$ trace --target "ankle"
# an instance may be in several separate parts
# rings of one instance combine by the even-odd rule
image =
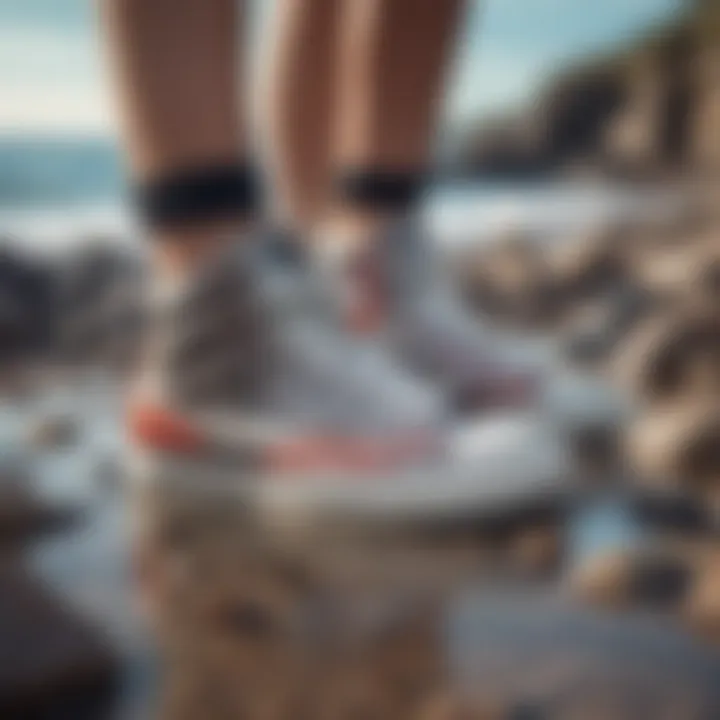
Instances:
[[[372,244],[383,235],[384,230],[396,219],[394,214],[388,213],[369,212],[364,210],[342,209],[330,213],[316,228],[315,237],[328,248],[345,249],[349,251],[356,250],[360,251]]]
[[[237,219],[207,223],[197,226],[180,227],[157,230],[152,233],[153,248],[152,261],[154,272],[161,276],[183,276],[191,273],[225,248],[233,243],[246,232],[251,224],[248,220]]]
[[[256,218],[260,207],[260,183],[253,162],[241,157],[165,169],[138,181],[135,194],[139,212],[155,241],[153,252],[155,270],[160,273],[181,274],[189,272],[230,243]]]
[[[409,214],[418,203],[427,184],[427,173],[414,167],[393,168],[359,165],[338,172],[333,183],[333,201],[321,226],[321,234],[338,242],[348,242],[352,244],[361,244],[383,236],[387,228]]]

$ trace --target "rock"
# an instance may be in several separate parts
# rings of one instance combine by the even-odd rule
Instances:
[[[629,401],[602,379],[589,374],[565,369],[562,373],[558,373],[548,378],[544,388],[543,407],[548,416],[559,429],[570,437],[576,458],[581,458],[589,452],[594,453],[612,449],[617,432],[631,416],[631,409]]]
[[[79,434],[79,425],[73,416],[68,414],[49,415],[42,418],[30,429],[28,440],[29,444],[36,449],[55,450],[68,447],[77,443]]]
[[[495,707],[489,702],[484,702],[481,708],[466,699],[450,693],[446,693],[432,698],[424,703],[419,713],[418,720],[508,720],[507,708],[499,704]]]
[[[683,608],[683,616],[689,626],[703,638],[710,642],[720,646],[720,556],[716,551],[699,577]]]
[[[621,552],[602,556],[582,567],[570,581],[576,596],[593,604],[615,607],[628,607],[678,608],[691,586],[693,575],[693,568],[686,560],[670,551],[642,549],[632,552]]]
[[[81,718],[105,717],[110,710],[119,684],[119,666],[105,639],[64,607],[31,578],[13,569],[0,571],[0,716],[7,718],[38,718],[55,717]]]
[[[91,307],[98,304],[102,299],[129,280],[140,279],[143,269],[140,257],[111,238],[89,238],[62,258],[59,269],[60,300],[68,311]]]
[[[626,603],[632,570],[630,559],[623,553],[605,555],[590,562],[579,568],[571,579],[572,592],[576,597],[585,602],[606,606],[610,605],[616,607]]]
[[[641,399],[648,401],[657,401],[697,393],[700,398],[720,391],[720,314],[713,305],[696,307],[686,307],[671,313],[652,318],[638,329],[619,350],[612,362],[611,372],[616,381]]]
[[[525,702],[513,702],[508,700],[504,702],[494,701],[490,698],[483,698],[474,700],[462,697],[458,694],[447,694],[431,699],[421,710],[418,720],[551,720],[552,716],[549,710],[539,703]]]
[[[709,493],[720,486],[720,409],[711,397],[708,402],[702,403],[691,402],[684,405],[659,408],[639,419],[629,430],[625,439],[625,456],[629,466],[637,476],[640,485],[667,487],[681,487],[699,493]]]
[[[616,245],[614,231],[604,229],[587,237],[563,245],[552,251],[548,259],[549,270],[553,283],[559,287],[566,307],[571,307],[581,301],[601,295],[621,287],[625,279],[625,258],[622,246]]]
[[[85,244],[65,258],[59,270],[59,341],[63,355],[76,362],[109,363],[123,367],[131,363],[138,348],[145,317],[143,302],[143,286],[145,269],[140,257],[111,241],[96,240]]]
[[[221,717],[285,717],[337,718],[358,716],[399,720],[421,717],[472,718],[551,718],[557,710],[564,717],[583,717],[587,701],[603,720],[635,720],[639,707],[648,708],[654,718],[665,705],[696,700],[710,718],[720,702],[711,678],[720,665],[687,640],[658,625],[652,629],[595,613],[584,613],[542,598],[495,597],[486,586],[475,592],[471,584],[478,575],[464,574],[446,584],[427,581],[422,552],[403,553],[388,534],[378,542],[374,532],[369,546],[353,547],[358,557],[373,566],[374,577],[380,577],[379,565],[390,564],[383,582],[357,583],[358,569],[327,535],[311,557],[319,565],[318,552],[341,562],[346,575],[341,581],[331,571],[319,572],[316,584],[288,582],[283,560],[303,556],[295,542],[284,548],[275,536],[268,546],[239,541],[237,522],[210,541],[175,529],[166,540],[185,555],[201,546],[181,597],[170,599],[162,643],[169,718]],[[679,717],[701,720],[692,711]],[[218,524],[210,522],[205,531],[212,533]],[[390,562],[404,556],[407,562]]]
[[[465,172],[492,178],[528,178],[577,167],[631,178],[686,177],[695,173],[701,178],[712,176],[720,166],[720,145],[716,131],[720,114],[720,91],[717,77],[719,32],[716,0],[697,0],[683,4],[672,19],[619,46],[613,54],[602,53],[598,59],[573,64],[570,70],[550,78],[537,96],[520,108],[489,119],[452,139],[452,154]]]
[[[720,245],[717,241],[716,230],[696,238],[687,238],[686,234],[679,235],[687,240],[681,244],[663,248],[653,248],[646,252],[638,253],[631,271],[634,279],[638,284],[652,294],[683,299],[685,297],[711,300],[717,297],[720,268]]]
[[[678,489],[666,491],[639,492],[631,501],[632,507],[640,522],[661,532],[693,536],[707,534],[712,532],[714,523],[713,516],[710,510],[700,499]]]
[[[535,576],[545,576],[554,572],[558,569],[562,561],[563,550],[562,529],[557,526],[548,525],[529,528],[518,532],[516,536],[511,540],[510,549],[510,556],[512,564],[524,574]]]
[[[74,509],[49,506],[40,500],[33,491],[29,476],[16,471],[10,472],[6,471],[0,472],[0,542],[9,545],[14,545],[30,539],[39,534],[64,529],[78,519],[78,513]]]
[[[55,329],[54,315],[55,301],[55,284],[51,270],[42,262],[23,251],[18,244],[0,241],[0,366],[46,352],[52,346]]]
[[[582,158],[587,159],[601,150],[600,146],[608,122],[619,107],[624,93],[624,80],[605,66],[575,69],[552,79],[542,93],[518,113],[504,113],[471,130],[458,154],[465,169],[474,174],[494,178],[510,179],[544,176]]]
[[[554,300],[544,267],[543,254],[537,242],[524,235],[514,234],[498,239],[489,246],[484,246],[464,261],[461,273],[461,279],[468,295],[476,308],[494,317],[513,323],[532,324],[541,322],[554,315]]]
[[[106,363],[113,367],[122,369],[132,365],[140,349],[142,332],[145,325],[145,314],[141,304],[140,289],[130,284],[109,289],[96,304],[73,312],[64,322],[62,340],[65,353],[71,358],[84,362]]]
[[[596,365],[609,359],[617,347],[640,323],[658,311],[663,304],[657,297],[633,285],[628,285],[610,296],[604,296],[582,309],[571,318],[567,328],[564,332],[565,337],[563,341],[566,355],[571,361],[583,365]]]
[[[578,468],[585,473],[588,479],[596,479],[599,473],[606,478],[609,472],[618,469],[620,457],[619,449],[620,445],[621,429],[619,425],[612,425],[600,423],[581,426],[569,432],[569,440]]]
[[[474,698],[488,698],[514,710],[508,718],[577,718],[583,720],[636,720],[642,717],[676,720],[700,720],[717,717],[720,712],[720,689],[717,684],[720,671],[720,656],[667,623],[618,614],[601,613],[594,609],[573,608],[552,598],[506,593],[491,594],[486,590],[475,594],[452,618],[449,633],[458,639],[458,646],[448,659]]]
[[[720,54],[717,48],[717,43],[705,43],[695,61],[695,82],[698,89],[698,105],[693,119],[692,130],[691,152],[699,166],[704,170],[712,172],[720,168],[720,143],[718,139],[716,130],[720,123],[720,86],[717,69],[720,64]],[[709,7],[713,4],[709,2],[705,4]]]

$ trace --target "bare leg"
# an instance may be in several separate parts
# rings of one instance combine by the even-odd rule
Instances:
[[[270,46],[268,89],[263,102],[272,172],[280,213],[293,224],[305,228],[313,224],[326,203],[329,186],[329,140],[333,83],[333,60],[336,41],[339,0],[277,0],[274,34]]]
[[[463,5],[461,0],[345,0],[341,30],[338,87],[337,91],[338,111],[335,120],[332,165],[335,172],[354,169],[401,173],[421,172],[426,169],[443,92],[445,71],[460,11]],[[374,226],[383,215],[347,203],[335,207],[337,220],[343,225]]]
[[[236,0],[102,0],[102,17],[109,44],[116,77],[123,134],[131,171],[136,180],[144,181],[189,169],[233,162],[247,154],[244,112],[240,104],[241,66],[238,55],[240,24]],[[185,268],[212,248],[223,231],[235,227],[243,218],[223,218],[187,226],[156,229],[157,242],[159,262]]]
[[[370,331],[383,324],[399,294],[383,264],[388,257],[376,243],[386,236],[384,225],[408,213],[415,186],[411,179],[425,173],[430,163],[435,129],[444,95],[445,72],[464,0],[345,0],[340,32],[337,101],[332,150],[333,194],[322,229],[344,264],[350,287],[348,318],[355,327]],[[431,287],[405,293],[404,312],[395,307],[404,334],[411,339],[405,349],[406,357],[413,357],[420,368],[433,372],[473,408],[526,404],[536,387],[534,374],[523,368],[510,367],[478,328],[462,303],[442,293],[431,298]],[[349,172],[377,178],[380,185],[391,179],[393,202],[381,203],[367,196],[368,184],[344,185],[343,174]]]

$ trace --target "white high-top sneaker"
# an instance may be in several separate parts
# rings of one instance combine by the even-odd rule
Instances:
[[[585,427],[612,426],[628,413],[624,404],[610,395],[602,383],[572,374],[562,368],[550,345],[507,334],[485,324],[473,314],[459,296],[437,255],[436,248],[417,220],[407,218],[387,228],[382,236],[355,246],[337,243],[319,246],[319,264],[336,287],[333,292],[349,325],[357,325],[360,331],[386,344],[404,364],[442,389],[458,409],[471,414],[512,410],[533,412],[563,432],[575,432]]]
[[[463,304],[446,274],[441,269],[432,244],[424,235],[418,222],[403,221],[387,228],[383,236],[355,247],[341,244],[330,245],[320,250],[320,264],[325,267],[327,276],[347,288],[344,292],[337,288],[336,294],[350,325],[386,341],[407,366],[442,388],[446,395],[470,411],[530,407],[537,399],[542,369],[528,357],[516,352],[494,330],[482,326]]]
[[[191,484],[195,490],[228,492],[261,516],[354,515],[366,519],[424,518],[444,514],[493,511],[510,502],[514,505],[544,501],[566,472],[562,444],[531,424],[510,420],[492,436],[479,437],[471,427],[451,432],[441,394],[403,370],[378,346],[342,330],[325,307],[308,264],[271,240],[247,238],[214,259],[190,278],[155,293],[146,366],[130,405],[129,429],[133,450],[133,477],[142,483]]]

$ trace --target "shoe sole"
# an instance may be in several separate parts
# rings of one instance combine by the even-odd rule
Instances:
[[[328,521],[368,524],[432,524],[450,521],[490,521],[560,506],[572,495],[566,456],[558,445],[551,447],[538,435],[534,444],[525,444],[519,453],[516,446],[500,448],[492,432],[480,430],[481,437],[473,438],[474,452],[454,461],[445,460],[427,466],[373,475],[351,473],[317,476],[287,474],[280,476],[209,460],[178,457],[146,450],[135,450],[131,455],[129,478],[133,491],[143,493],[183,495],[195,502],[212,499],[236,504],[262,525],[311,524]]]

